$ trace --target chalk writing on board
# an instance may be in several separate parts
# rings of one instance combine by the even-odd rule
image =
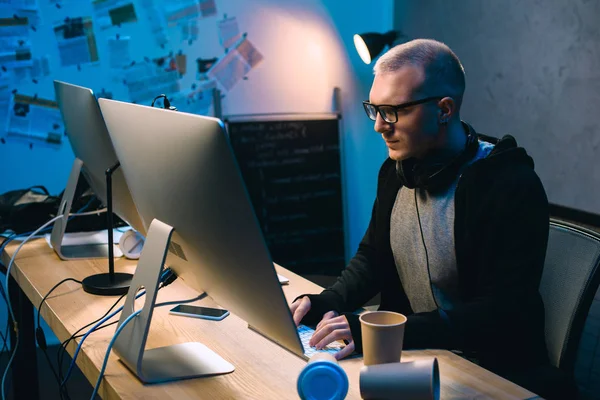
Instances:
[[[338,119],[308,119],[291,121],[255,120],[228,123],[230,140],[257,216],[274,261],[298,273],[336,275],[344,266],[345,258],[340,151]]]

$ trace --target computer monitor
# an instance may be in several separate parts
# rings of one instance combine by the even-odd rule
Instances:
[[[91,89],[54,80],[56,98],[64,121],[67,136],[76,157],[58,211],[64,217],[55,223],[51,235],[51,245],[61,259],[96,258],[107,258],[111,249],[118,256],[122,255],[118,247],[112,245],[110,250],[107,244],[63,245],[63,239],[77,184],[80,174],[84,176],[95,194],[104,204],[108,203],[107,195],[106,170],[117,165],[118,160],[96,99]],[[143,235],[146,233],[142,222],[131,196],[121,169],[116,169],[112,175],[112,207],[115,213]],[[102,291],[105,286],[109,286],[108,294],[117,294],[128,289],[127,282],[131,279],[131,275],[117,274],[115,279],[124,281],[114,283],[115,277],[113,273],[111,282],[101,283],[105,280],[101,277],[100,282],[86,281],[84,286],[88,292]]]
[[[135,295],[134,287],[145,286],[147,299],[144,306],[152,307],[154,291],[165,254],[166,264],[191,287],[200,292],[204,291],[222,306],[229,309],[267,337],[300,356],[304,351],[260,228],[227,137],[223,123],[219,119],[104,99],[99,99],[99,104],[133,198],[145,224],[149,223],[147,239],[126,301],[132,302]],[[195,371],[182,373],[175,377],[159,365],[151,366],[152,361],[161,358],[173,361],[175,350],[151,349],[140,355],[139,340],[140,324],[150,323],[139,316],[124,328],[115,345],[115,350],[123,362],[146,383],[212,374]],[[133,310],[126,302],[120,323],[128,316],[126,310]],[[190,361],[181,359],[174,362],[179,365]],[[144,273],[148,275],[148,280],[138,280]],[[152,263],[148,262],[151,252],[155,252]],[[160,356],[147,353],[161,351]]]

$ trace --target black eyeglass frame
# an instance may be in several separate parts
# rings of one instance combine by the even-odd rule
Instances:
[[[389,105],[385,104],[379,105],[375,105],[367,101],[363,101],[363,106],[365,111],[367,115],[371,120],[375,121],[378,113],[386,123],[397,123],[398,119],[397,111],[403,109],[435,100],[440,100],[444,98],[450,96],[434,96],[428,97],[422,99],[404,103],[397,105]],[[380,110],[380,107],[389,107],[393,109],[395,118],[394,121],[388,120]],[[375,110],[375,118],[371,117],[371,114],[368,107],[373,107]]]

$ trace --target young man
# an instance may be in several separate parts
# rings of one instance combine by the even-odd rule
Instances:
[[[356,254],[335,284],[318,295],[303,295],[291,305],[294,322],[317,326],[310,344],[320,348],[335,340],[345,340],[349,343],[336,357],[341,358],[362,349],[360,323],[354,311],[380,292],[382,309],[399,312],[407,316],[404,340],[404,349],[425,348],[455,349],[477,359],[482,366],[506,377],[548,364],[544,333],[544,308],[538,289],[544,263],[549,229],[548,201],[531,159],[510,135],[499,140],[479,135],[459,117],[465,85],[464,70],[457,56],[444,44],[433,40],[415,40],[393,48],[380,58],[374,68],[375,76],[365,110],[388,147],[389,157],[380,168],[376,198],[369,226]]]

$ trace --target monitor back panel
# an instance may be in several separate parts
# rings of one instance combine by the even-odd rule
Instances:
[[[303,353],[302,346],[240,173],[228,141],[224,126],[218,119],[103,99],[99,103],[132,194],[144,221],[150,221],[155,218],[175,228],[166,263],[192,287],[199,291],[205,291],[223,307],[228,308],[271,339],[299,355]]]
[[[76,157],[83,161],[83,174],[97,197],[105,204],[107,204],[106,191],[106,178],[105,171],[117,163],[118,159],[102,116],[96,98],[90,89],[58,81],[54,81],[56,96],[65,125],[66,132],[74,153]],[[119,168],[112,174],[113,211],[142,234],[146,232],[130,193],[124,177],[123,171]]]

